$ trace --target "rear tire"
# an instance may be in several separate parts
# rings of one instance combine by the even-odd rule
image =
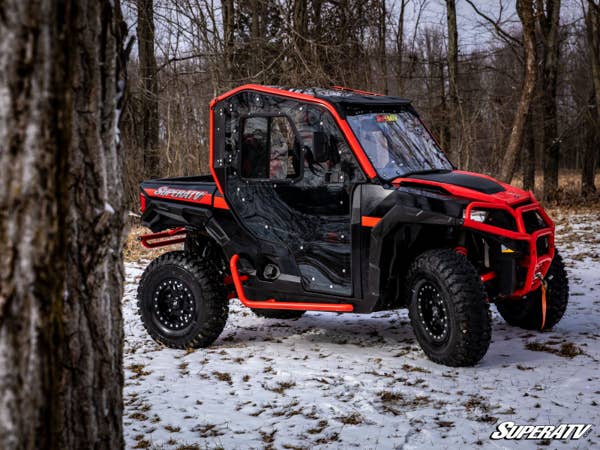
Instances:
[[[219,276],[214,264],[182,251],[176,251],[161,255],[150,264],[143,274],[138,289],[138,308],[143,325],[152,338],[158,342],[172,348],[195,348],[208,346],[216,340],[224,328],[228,315],[228,301],[225,288],[219,280]]]
[[[549,330],[560,321],[566,310],[568,302],[569,292],[568,279],[561,256],[556,252],[545,279],[547,283],[546,300],[546,317],[543,330]],[[514,326],[529,330],[540,330],[542,322],[541,287],[535,291],[519,299],[513,299],[495,302],[497,309],[500,314],[508,324]]]
[[[301,317],[306,311],[298,310],[285,310],[263,309],[251,309],[258,317],[273,319],[281,319],[288,320],[297,319]]]
[[[409,315],[416,338],[424,352],[432,361],[449,366],[472,366],[481,360],[488,349],[491,339],[491,323],[489,309],[484,288],[477,271],[466,257],[448,249],[437,249],[424,252],[412,263],[407,276],[407,298],[409,302]]]

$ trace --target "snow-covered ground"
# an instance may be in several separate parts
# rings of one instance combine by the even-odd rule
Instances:
[[[506,325],[493,307],[493,340],[486,356],[476,367],[456,369],[431,363],[418,347],[404,310],[366,315],[310,313],[295,321],[262,319],[233,301],[226,330],[210,349],[180,351],[159,347],[145,332],[136,313],[135,298],[137,283],[147,262],[127,263],[127,284],[123,305],[125,324],[125,428],[127,448],[183,449],[312,448],[406,449],[413,448],[539,448],[600,448],[600,221],[597,214],[558,214],[558,246],[568,265],[571,290],[570,303],[565,317],[550,333],[529,332]],[[579,441],[493,441],[488,438],[498,422],[509,420],[519,424],[593,423],[592,432]]]

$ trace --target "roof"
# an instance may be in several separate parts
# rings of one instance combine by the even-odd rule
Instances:
[[[292,96],[298,98],[302,96],[310,97],[323,100],[333,105],[340,114],[344,116],[368,112],[385,112],[402,108],[407,108],[414,112],[410,100],[393,96],[387,96],[375,93],[336,86],[329,88],[312,87],[302,88],[298,88],[275,86],[266,86],[251,84],[241,86],[226,93],[216,98],[214,102],[222,100],[241,91],[250,90],[258,91],[273,95]]]
[[[369,92],[350,89],[337,86],[329,89],[323,88],[285,89],[293,92],[297,92],[307,94],[327,101],[333,104],[340,113],[345,114],[355,114],[373,111],[384,112],[385,110],[410,107],[411,103],[410,100],[393,96],[387,96]]]

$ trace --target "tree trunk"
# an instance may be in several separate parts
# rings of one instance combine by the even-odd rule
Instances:
[[[523,184],[523,189],[533,191],[535,188],[535,142],[533,120],[534,116],[530,110],[527,118],[524,143],[523,148],[522,168]]]
[[[225,75],[224,79],[229,80],[228,84],[229,86],[234,78],[238,74],[234,74],[234,30],[235,26],[234,5],[234,0],[223,0],[222,5],[223,35],[223,66],[225,70]],[[227,86],[223,86],[224,89]]]
[[[531,183],[531,186],[527,185],[527,189],[535,192],[536,188],[536,181],[537,161],[542,158],[545,152],[545,142],[544,138],[545,134],[544,126],[543,96],[541,80],[537,77],[534,94],[531,102],[527,126],[531,128],[527,131],[531,133],[532,145],[530,148],[526,148],[524,182]]]
[[[298,56],[299,63],[302,64],[303,61],[309,60],[311,56],[307,53],[308,31],[308,7],[307,0],[294,0],[293,7],[293,34],[292,41],[294,49]]]
[[[145,176],[151,178],[160,177],[159,136],[158,91],[157,68],[154,47],[154,35],[153,0],[137,0],[138,19],[137,24],[137,34],[139,53],[139,71],[141,98],[140,110],[141,120],[142,147],[144,158],[144,168]]]
[[[378,24],[378,49],[380,64],[380,68],[383,80],[382,79],[383,92],[386,96],[389,94],[387,70],[387,54],[386,50],[387,38],[387,16],[385,0],[378,0],[377,4],[379,13]]]
[[[460,166],[461,160],[459,153],[458,134],[459,100],[457,79],[458,77],[458,41],[455,0],[446,0],[448,40],[448,52],[447,56],[449,85],[449,105],[450,113],[449,118],[450,122],[449,141],[447,148],[451,158],[456,164]]]
[[[520,149],[521,149],[524,137],[524,131],[526,120],[534,92],[537,74],[536,65],[536,53],[534,35],[534,16],[532,0],[517,0],[516,7],[523,29],[524,65],[524,75],[520,98],[515,114],[511,131],[500,174],[500,178],[506,182],[510,182],[513,176]]]
[[[261,0],[252,0],[250,8],[250,18],[251,22],[250,27],[250,44],[251,54],[249,63],[250,67],[248,71],[245,75],[246,77],[251,78],[258,83],[264,82],[262,80],[257,78],[260,71],[260,66],[262,62],[261,52],[264,42],[262,42],[261,29],[261,17],[262,11],[261,4]]]
[[[12,51],[0,52],[0,143],[0,333],[0,449],[45,449],[122,448],[122,386],[122,318],[120,306],[123,281],[122,255],[124,218],[120,153],[117,147],[117,104],[122,97],[125,56],[121,44],[128,30],[122,20],[118,1],[100,0],[6,0],[0,4],[0,42]]]
[[[397,95],[402,96],[404,91],[403,86],[403,68],[404,46],[404,22],[405,12],[407,0],[400,0],[400,8],[397,31],[396,43],[397,63],[396,67],[397,85]]]
[[[449,115],[448,105],[446,99],[447,97],[445,88],[446,84],[445,79],[443,59],[440,59],[438,64],[440,84],[440,116],[441,120],[440,143],[441,148],[448,152],[451,147],[451,129],[449,121],[447,119]]]
[[[540,43],[541,51],[537,53],[538,59],[539,76],[541,85],[541,96],[543,123],[543,145],[544,149],[543,160],[543,198],[548,199],[555,198],[558,187],[558,177],[560,150],[560,143],[558,137],[557,102],[557,79],[559,52],[558,36],[560,15],[560,0],[537,0],[536,25],[538,39]]]
[[[590,124],[586,130],[586,137],[583,152],[581,178],[581,194],[585,197],[590,195],[596,193],[595,179],[596,167],[598,160],[598,156],[600,152],[600,122],[598,118],[598,112],[597,108],[593,108],[590,112],[591,117]]]
[[[600,4],[596,4],[593,0],[588,0],[588,11],[586,15],[586,33],[590,54],[592,77],[594,89],[596,106],[598,111],[600,112]]]
[[[588,0],[588,10],[586,14],[586,34],[590,57],[591,72],[594,92],[595,106],[591,112],[592,116],[592,121],[596,121],[590,133],[584,156],[582,175],[582,194],[586,195],[596,191],[595,180],[595,168],[600,152],[600,5],[591,0]]]

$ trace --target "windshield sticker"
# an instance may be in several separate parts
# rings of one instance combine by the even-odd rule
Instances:
[[[399,119],[397,114],[378,114],[380,115],[376,115],[376,120],[378,123],[385,122],[395,122]]]

